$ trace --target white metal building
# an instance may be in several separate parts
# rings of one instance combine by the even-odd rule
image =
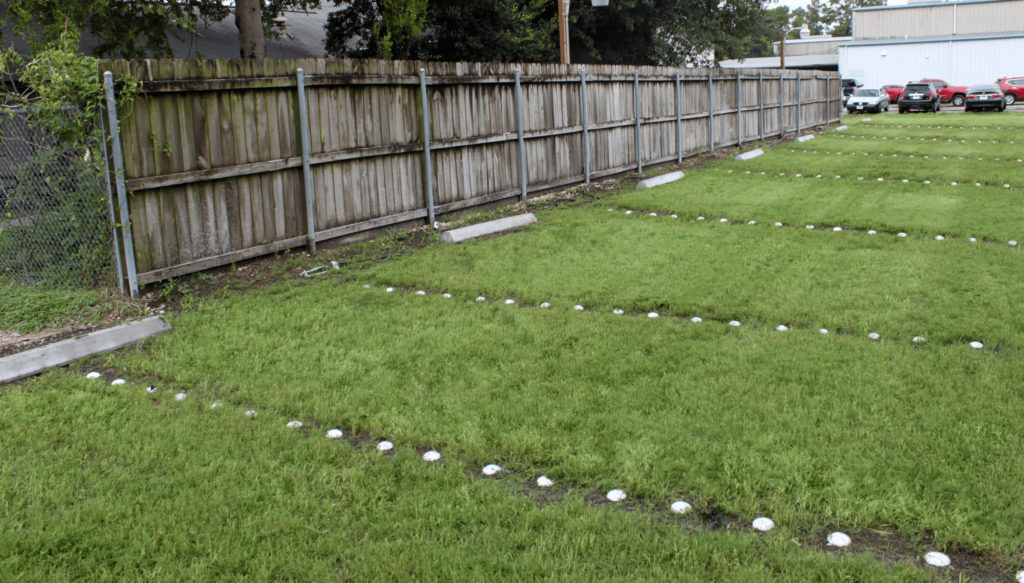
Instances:
[[[854,9],[853,15],[853,40],[839,45],[839,68],[843,78],[855,78],[867,87],[877,87],[887,84],[901,84],[926,78],[939,78],[956,85],[991,83],[1004,76],[1024,76],[1024,0],[966,0],[957,2],[926,3]]]

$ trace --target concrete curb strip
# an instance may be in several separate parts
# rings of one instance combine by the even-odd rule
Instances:
[[[734,157],[734,161],[743,161],[755,158],[764,154],[763,150],[759,148],[740,154]]]
[[[505,231],[535,223],[537,219],[531,212],[526,214],[485,222],[447,231],[442,234],[441,241],[448,243],[458,243],[472,239]]]
[[[845,125],[841,125],[837,127],[832,131],[843,131],[849,128]]]
[[[646,189],[676,181],[684,178],[684,173],[680,171],[676,171],[643,180],[637,183],[636,188],[639,189]]]
[[[0,358],[0,384],[8,383],[38,374],[45,371],[69,364],[92,355],[116,350],[136,343],[149,337],[171,330],[171,325],[158,316],[90,333],[80,338],[73,338]]]
[[[798,137],[794,140],[797,142],[804,142],[815,139],[813,134],[807,134]]]

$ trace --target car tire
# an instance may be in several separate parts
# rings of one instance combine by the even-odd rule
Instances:
[[[902,114],[906,113],[906,109],[904,107],[900,106],[898,109],[898,113],[901,114]]]
[[[889,111],[889,106],[887,103],[884,108],[884,111],[887,112]]]
[[[964,105],[965,99],[964,95],[960,94],[955,94],[952,99],[952,105],[955,107],[959,107]]]
[[[1016,95],[1012,93],[1008,92],[1005,95],[1005,106],[1009,106],[1013,105],[1016,101]]]
[[[934,112],[937,113],[941,110],[941,106],[939,102],[937,101],[936,100],[934,108]]]

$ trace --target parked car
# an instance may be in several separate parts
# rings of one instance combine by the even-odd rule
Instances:
[[[887,93],[879,89],[864,89],[862,88],[848,98],[846,105],[847,110],[851,113],[871,111],[877,113],[884,111],[888,111],[890,103]]]
[[[1006,101],[1003,93],[999,86],[994,84],[978,84],[970,87],[966,93],[965,112],[974,111],[985,109],[992,109],[998,111],[1004,111],[1006,107]]]
[[[940,95],[938,91],[931,83],[925,82],[913,82],[906,85],[901,96],[898,101],[898,109],[900,114],[916,109],[937,112],[941,110],[940,101]]]
[[[1019,100],[1024,99],[1024,77],[1005,77],[997,80],[998,85],[1004,94],[1006,106],[1012,105]]]
[[[857,82],[857,79],[841,79],[842,103],[845,105],[850,95],[856,93],[858,87],[862,87],[862,84]]]
[[[891,85],[884,85],[880,88],[886,92],[891,102],[899,101],[898,100],[902,93],[903,85]]]
[[[958,86],[950,85],[943,80],[939,79],[922,79],[921,82],[929,82],[939,91],[941,102],[950,102],[953,106],[958,107],[963,106],[965,101],[965,95],[968,88],[964,86]]]

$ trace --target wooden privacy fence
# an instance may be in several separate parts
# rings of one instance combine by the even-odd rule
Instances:
[[[144,284],[303,245],[313,250],[318,242],[407,221],[433,220],[437,215],[552,188],[668,161],[839,121],[841,102],[837,72],[681,69],[661,67],[569,66],[548,64],[436,63],[307,59],[252,62],[196,60],[102,61],[110,97],[117,80],[129,74],[143,82],[132,107],[118,112],[108,103],[113,145],[111,152],[126,273],[133,294]]]

